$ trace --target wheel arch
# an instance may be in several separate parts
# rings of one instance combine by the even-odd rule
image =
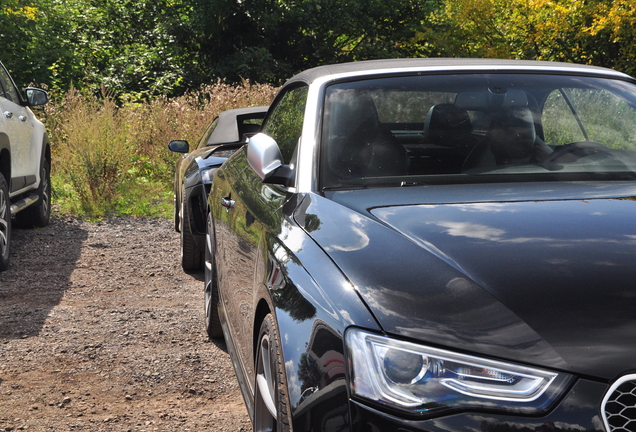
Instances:
[[[45,132],[43,138],[43,159],[47,160],[49,163],[49,167],[52,161],[51,149],[51,145],[48,137],[48,133]]]
[[[11,165],[10,148],[10,144],[8,136],[4,133],[0,133],[0,171],[4,176],[7,183],[10,183],[11,177]]]
[[[336,394],[339,407],[347,397],[344,374],[335,374],[335,365],[344,365],[344,332],[348,326],[357,325],[374,330],[379,330],[378,324],[346,277],[331,258],[303,229],[293,223],[287,225],[287,236],[271,235],[261,246],[256,279],[252,338],[253,360],[255,366],[259,339],[258,331],[266,315],[272,314],[279,334],[282,359],[292,422],[302,424],[313,416],[321,417],[313,407],[313,401],[327,399]],[[312,364],[316,374],[301,374],[301,369],[308,367],[304,360],[318,359],[325,355],[330,356],[329,366]],[[308,399],[303,393],[306,388],[311,388],[316,395]],[[307,376],[320,376],[319,381],[314,383],[307,382]],[[302,328],[302,332],[295,331]]]
[[[252,352],[254,353],[254,357],[253,361],[257,360],[256,359],[258,342],[258,332],[262,323],[264,319],[268,314],[272,313],[272,309],[269,305],[265,299],[261,299],[257,304],[254,316],[252,343]]]

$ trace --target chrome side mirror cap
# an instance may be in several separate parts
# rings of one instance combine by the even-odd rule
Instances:
[[[290,186],[293,176],[293,171],[285,164],[279,147],[275,140],[269,136],[262,133],[258,133],[250,138],[247,145],[247,158],[250,166],[263,181],[265,183],[278,184]]]

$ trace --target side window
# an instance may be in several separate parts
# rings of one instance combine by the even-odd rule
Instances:
[[[563,144],[587,140],[601,143],[613,149],[619,149],[636,150],[633,137],[636,136],[636,109],[615,94],[603,89],[573,88],[554,91],[546,101],[543,117],[543,121],[546,140],[549,144]]]
[[[21,103],[18,91],[15,87],[7,71],[2,67],[0,67],[0,78],[1,86],[4,90],[4,97],[9,100],[17,104]]]
[[[282,97],[274,108],[270,116],[261,131],[273,138],[277,143],[281,151],[285,163],[290,163],[294,151],[302,132],[302,126],[304,118],[304,114],[308,91],[308,86],[303,86],[289,91]]]
[[[216,117],[203,135],[199,143],[197,148],[204,148],[208,143],[208,141],[210,137],[216,128],[217,124],[218,126],[219,119],[220,118]]]
[[[553,145],[561,145],[586,140],[579,125],[565,98],[560,90],[555,90],[547,97],[543,110],[542,121],[546,143]]]

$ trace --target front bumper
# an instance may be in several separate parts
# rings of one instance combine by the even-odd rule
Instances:
[[[390,432],[541,432],[605,432],[601,412],[602,399],[609,386],[603,383],[580,379],[573,386],[562,401],[547,415],[538,417],[498,414],[486,412],[466,412],[424,420],[395,415],[351,399],[345,402],[344,385],[340,386],[340,391],[326,398],[320,398],[320,402],[307,409],[298,409],[294,415],[294,431],[365,432],[375,431]]]

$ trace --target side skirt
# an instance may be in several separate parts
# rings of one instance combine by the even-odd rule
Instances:
[[[253,423],[254,419],[254,400],[253,385],[250,384],[249,377],[246,377],[243,369],[236,358],[238,358],[230,330],[227,324],[224,311],[221,302],[218,307],[219,311],[219,317],[228,351],[232,360],[233,366],[251,422]]]

